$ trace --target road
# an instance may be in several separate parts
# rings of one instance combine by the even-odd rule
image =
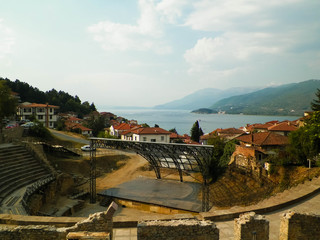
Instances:
[[[55,130],[49,129],[51,133],[55,136],[59,138],[61,138],[65,140],[72,141],[83,144],[90,144],[89,140],[84,139],[68,135],[69,134],[65,134],[61,132]]]

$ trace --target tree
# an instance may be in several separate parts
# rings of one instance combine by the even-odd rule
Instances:
[[[105,127],[105,125],[104,118],[100,116],[96,119],[95,120],[94,116],[91,116],[91,117],[88,122],[87,124],[87,128],[88,127],[92,129],[93,136],[98,136],[99,132],[103,131]]]
[[[144,123],[140,125],[144,128],[149,128],[150,126],[146,123]]]
[[[224,173],[226,166],[226,165],[222,163],[221,159],[224,153],[225,146],[226,144],[219,136],[215,135],[208,139],[208,144],[214,146],[212,158],[211,157],[210,161],[206,167],[206,171],[205,174],[207,178],[211,179],[211,183],[218,179],[218,177]]]
[[[177,128],[173,128],[168,131],[174,133],[178,134],[177,130],[175,129]]]
[[[293,132],[289,136],[289,140],[290,146],[289,144],[288,151],[290,155],[291,162],[301,164],[307,164],[307,159],[309,158],[311,159],[316,156],[320,153],[320,111],[316,111],[311,114],[310,119],[307,119],[304,126]]]
[[[31,86],[27,83],[22,82],[18,80],[13,82],[6,78],[7,79],[0,78],[0,81],[4,81],[7,86],[13,91],[18,93],[22,102],[44,103],[48,103],[54,105],[60,106],[60,112],[66,112],[70,111],[75,112],[80,116],[86,115],[96,110],[94,103],[90,104],[87,102],[81,103],[80,99],[77,95],[74,97],[67,93],[63,91],[58,91],[54,89],[45,92],[41,91],[37,88]]]
[[[97,111],[97,110],[94,103],[93,102],[90,106],[90,109],[93,113],[93,111]]]
[[[315,94],[317,98],[318,99],[314,99],[311,103],[311,107],[313,111],[320,111],[320,89],[317,89],[317,92]]]
[[[238,141],[234,139],[234,140],[229,141],[225,144],[223,152],[223,154],[220,159],[221,164],[223,167],[227,167],[230,161],[231,156],[234,152],[236,147],[236,145],[238,142]]]
[[[51,133],[43,124],[38,121],[35,121],[35,125],[31,127],[30,128],[28,132],[29,135],[34,137],[39,138],[43,140],[48,140],[52,139],[52,137]]]
[[[3,120],[7,117],[9,117],[15,114],[16,112],[17,103],[17,99],[13,96],[10,89],[5,83],[5,81],[0,81],[0,133],[2,137]]]
[[[204,135],[203,134],[203,132],[200,126],[199,125],[199,121],[196,121],[193,125],[190,131],[191,137],[192,140],[198,142],[200,141],[200,136]]]

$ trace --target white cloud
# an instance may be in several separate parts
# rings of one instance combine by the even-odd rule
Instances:
[[[319,4],[313,3],[308,5],[299,0],[291,0],[279,1],[273,0],[260,2],[262,1],[241,0],[237,1],[227,0],[217,0],[213,1],[203,0],[194,4],[194,10],[187,19],[185,25],[190,27],[195,30],[205,31],[209,37],[204,37],[198,40],[192,48],[185,51],[184,58],[186,62],[190,65],[189,73],[195,73],[204,75],[210,72],[221,72],[229,74],[236,73],[237,71],[263,63],[270,64],[276,60],[281,59],[285,61],[290,61],[295,57],[299,63],[303,52],[313,55],[320,51],[319,45],[317,48],[320,35],[320,23],[314,19],[315,9],[320,6]],[[310,63],[301,61],[300,67]]]
[[[15,40],[13,32],[11,29],[3,24],[3,20],[1,18],[0,21],[0,59],[4,58],[6,55],[12,52],[12,48],[15,43]]]
[[[222,71],[220,70],[228,70],[240,67],[258,56],[264,55],[272,55],[280,53],[283,47],[282,44],[275,41],[275,36],[271,34],[261,33],[246,33],[230,32],[214,38],[203,38],[198,40],[194,47],[186,51],[184,55],[185,61],[191,65],[190,72],[200,72],[206,69]]]
[[[171,23],[176,23],[177,20],[183,16],[184,12],[184,8],[189,5],[190,5],[190,0],[163,0],[157,4],[157,9],[161,14],[162,20]]]
[[[143,51],[153,51],[159,54],[167,54],[171,52],[171,47],[167,45],[163,37],[164,33],[163,26],[161,22],[153,0],[139,0],[139,6],[141,14],[140,17],[135,25],[115,23],[110,21],[104,21],[93,25],[88,28],[89,32],[94,35],[94,40],[100,43],[105,50],[117,50],[124,51],[128,50]]]
[[[282,1],[274,0],[264,1],[242,0],[233,1],[235,0],[203,0],[195,3],[194,6],[194,12],[190,14],[185,24],[195,30],[210,31],[222,31],[235,30],[239,31],[239,28],[245,29],[264,26],[268,26],[276,24],[271,13],[275,8],[296,3],[302,2],[302,0],[286,0]]]

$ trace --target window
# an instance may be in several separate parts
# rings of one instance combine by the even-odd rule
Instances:
[[[164,136],[161,136],[161,141],[164,141]]]
[[[156,142],[156,139],[151,139],[151,142]]]
[[[38,118],[39,120],[43,120],[43,115],[39,115]]]
[[[52,115],[49,116],[50,120],[52,120]]]
[[[143,141],[147,141],[147,138],[145,137],[143,137]]]

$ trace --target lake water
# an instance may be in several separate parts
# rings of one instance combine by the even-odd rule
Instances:
[[[129,120],[137,120],[139,124],[146,123],[152,128],[156,123],[162,128],[168,130],[175,127],[179,134],[183,134],[185,133],[190,134],[190,130],[195,121],[199,120],[200,126],[204,133],[208,133],[218,128],[229,128],[233,127],[238,128],[247,124],[260,123],[264,123],[273,120],[277,120],[281,121],[286,120],[295,120],[299,118],[299,116],[271,116],[249,115],[241,115],[219,114],[198,114],[192,113],[187,110],[166,110],[144,109],[132,109],[128,110],[116,109],[110,109],[101,111],[108,111],[125,118]]]

